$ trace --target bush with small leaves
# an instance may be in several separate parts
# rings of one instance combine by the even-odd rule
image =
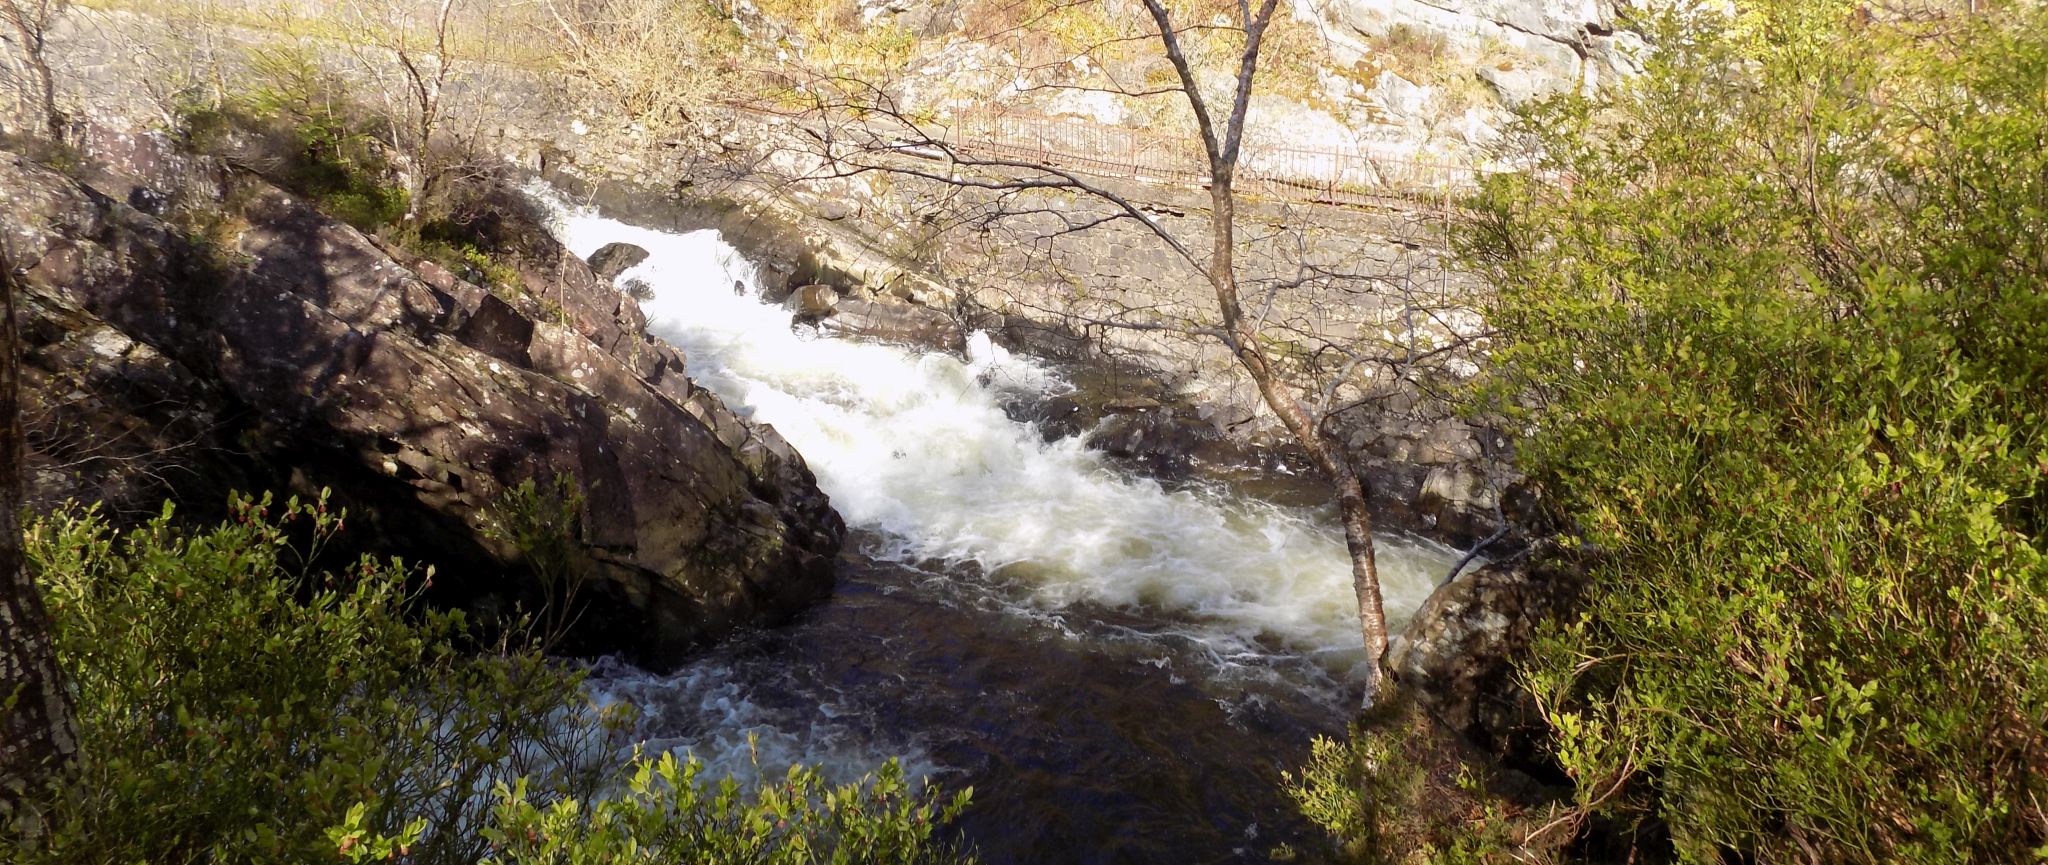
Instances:
[[[1376,705],[1354,726],[1345,740],[1316,737],[1309,761],[1295,773],[1283,773],[1287,791],[1302,815],[1330,834],[1339,860],[1369,865],[1532,865],[1555,861],[1562,837],[1538,831],[1554,809],[1511,810],[1487,788],[1487,775],[1459,761],[1462,750],[1451,734],[1428,719],[1412,700],[1397,694],[1393,700]]]
[[[0,840],[0,857],[28,865],[81,862],[278,863],[373,860],[438,865],[485,861],[601,861],[506,845],[510,838],[561,841],[566,826],[632,850],[671,849],[688,826],[718,826],[751,833],[770,812],[792,823],[752,837],[777,861],[956,862],[940,827],[966,800],[936,808],[936,790],[914,792],[893,766],[866,784],[827,790],[812,769],[791,769],[790,787],[746,793],[727,783],[706,787],[693,763],[634,759],[623,711],[598,704],[582,688],[580,671],[520,644],[479,645],[460,613],[424,608],[417,600],[434,573],[367,557],[334,571],[316,566],[346,523],[323,497],[310,501],[236,498],[230,523],[204,530],[178,525],[169,507],[147,524],[123,533],[91,510],[62,512],[33,521],[25,531],[27,557],[47,596],[59,654],[77,694],[80,755],[74,772],[42,800],[49,830],[36,839]],[[865,858],[809,861],[785,848],[860,851]]]
[[[1593,550],[1590,609],[1539,642],[1524,671],[1554,730],[1554,756],[1574,780],[1583,813],[1666,831],[1681,862],[1967,863],[2040,861],[2048,852],[2048,230],[2048,14],[2037,3],[1986,4],[1976,13],[1897,9],[1833,0],[1769,0],[1660,18],[1646,75],[1596,99],[1567,98],[1537,109],[1515,133],[1536,170],[1491,183],[1464,238],[1467,260],[1496,285],[1495,406],[1525,429],[1524,464]]]
[[[702,764],[670,754],[638,762],[623,794],[596,801],[537,803],[527,785],[499,786],[496,826],[485,833],[494,842],[492,865],[621,865],[683,861],[729,863],[733,865],[891,865],[940,865],[965,859],[939,830],[965,808],[972,790],[964,790],[947,800],[934,788],[909,782],[895,760],[858,783],[833,786],[813,767],[791,766],[779,784],[769,783],[748,791],[729,778],[710,783],[702,777]]]

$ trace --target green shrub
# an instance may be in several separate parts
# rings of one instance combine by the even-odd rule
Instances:
[[[296,42],[258,47],[250,53],[245,78],[249,85],[218,106],[195,100],[179,101],[172,133],[191,151],[221,156],[303,199],[325,214],[444,266],[460,277],[516,300],[525,290],[518,270],[491,252],[494,246],[469,223],[490,211],[500,178],[486,170],[444,175],[424,187],[417,199],[406,190],[390,156],[389,130],[394,120],[357,101],[345,82],[321,66],[315,50]],[[217,219],[228,207],[201,208],[209,219]]]
[[[465,233],[441,220],[426,222],[416,231],[401,227],[383,232],[391,242],[444,267],[460,278],[514,300],[526,292],[524,280],[518,269],[482,248]]]
[[[1337,845],[1338,859],[1363,865],[1496,865],[1547,862],[1561,838],[1537,838],[1527,845],[1519,841],[1536,826],[1518,812],[1514,814],[1488,790],[1483,772],[1461,762],[1462,749],[1452,736],[1428,720],[1413,702],[1397,695],[1392,702],[1383,702],[1352,727],[1346,740],[1316,737],[1309,760],[1298,773],[1283,773],[1287,792],[1303,816],[1329,834]]]
[[[142,528],[119,534],[91,512],[62,514],[34,522],[27,530],[27,554],[48,595],[61,657],[77,688],[83,753],[79,771],[59,805],[57,829],[37,858],[47,861],[280,861],[330,856],[323,833],[361,803],[373,824],[398,827],[424,816],[438,829],[481,818],[489,809],[468,792],[520,775],[542,776],[558,795],[588,795],[602,781],[602,767],[575,759],[543,765],[536,752],[572,755],[600,749],[617,730],[580,696],[576,674],[528,652],[467,654],[457,650],[463,627],[459,614],[415,609],[409,575],[422,586],[432,573],[410,575],[398,563],[363,560],[340,572],[314,573],[306,565],[335,537],[344,519],[318,503],[264,501],[236,500],[233,523],[200,533],[182,530],[165,514]],[[422,862],[473,861],[484,847],[455,833],[437,830],[417,857]]]
[[[197,102],[182,104],[174,130],[192,151],[221,156],[303,199],[323,213],[447,268],[452,274],[518,302],[526,294],[518,269],[491,252],[492,244],[465,221],[486,207],[499,179],[488,172],[445,178],[414,199],[399,182],[382,135],[392,121],[355,102],[341,82],[319,66],[317,56],[301,45],[259,48],[250,56],[250,86],[216,109]],[[191,208],[186,221],[233,227],[240,221],[232,202],[205,202]]]
[[[759,865],[884,865],[939,865],[962,860],[938,831],[965,808],[972,790],[962,791],[946,803],[906,781],[899,763],[892,760],[863,784],[830,786],[816,768],[792,766],[781,781],[747,795],[731,778],[712,785],[700,779],[701,765],[666,754],[658,760],[639,762],[623,795],[591,803],[560,801],[538,805],[525,785],[498,788],[497,827],[485,831],[496,847],[490,862],[508,865],[570,864],[617,865],[674,861],[678,853],[687,853],[691,861]]]
[[[531,478],[504,490],[493,504],[491,521],[485,533],[514,547],[537,582],[538,597],[530,617],[535,641],[545,649],[553,647],[565,638],[583,612],[577,602],[587,576],[576,537],[583,500],[571,475],[556,475],[551,483],[538,483]]]
[[[1300,781],[1288,776],[1289,792],[1304,816],[1340,840],[1351,855],[1364,862],[1395,862],[1417,842],[1403,837],[1403,818],[1415,811],[1421,791],[1422,773],[1419,767],[1403,758],[1395,738],[1379,731],[1355,729],[1345,742],[1318,736],[1313,742],[1310,762],[1302,768]]]
[[[1464,239],[1469,261],[1499,288],[1489,319],[1502,333],[1494,360],[1501,409],[1529,428],[1523,463],[1599,550],[1589,611],[1539,644],[1525,671],[1555,730],[1555,755],[1575,780],[1585,812],[1667,828],[1683,862],[2022,862],[2048,857],[2048,454],[2048,16],[2029,3],[1970,16],[1904,15],[1831,0],[1771,0],[1728,19],[1708,11],[1660,21],[1648,73],[1595,103],[1570,98],[1541,107],[1516,133],[1538,170],[1492,182]]]
[[[78,696],[81,755],[76,771],[48,802],[50,833],[14,851],[23,863],[120,862],[315,862],[366,857],[423,863],[641,861],[682,858],[685,843],[767,839],[756,847],[880,853],[838,861],[899,862],[949,861],[950,849],[931,824],[952,817],[966,796],[940,809],[937,790],[910,791],[894,767],[869,782],[827,792],[808,769],[791,770],[805,803],[778,789],[753,792],[700,780],[694,761],[623,759],[625,717],[588,699],[577,671],[517,645],[474,646],[460,614],[422,608],[414,601],[432,574],[366,558],[335,572],[312,567],[345,522],[321,501],[275,503],[235,500],[232,522],[203,532],[179,528],[168,511],[141,528],[117,533],[90,510],[35,520],[26,531],[28,557],[48,596],[60,655]],[[833,816],[770,834],[757,831],[763,820],[808,808]]]
[[[325,212],[366,232],[397,224],[410,208],[409,196],[395,180],[380,137],[388,121],[358,104],[344,85],[321,67],[313,48],[296,43],[281,43],[252,50],[248,58],[245,88],[233,94],[221,105],[191,99],[178,102],[173,132],[185,146],[197,152],[231,156],[235,163],[306,199]]]

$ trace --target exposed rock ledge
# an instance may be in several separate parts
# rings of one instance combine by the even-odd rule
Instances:
[[[575,566],[592,577],[574,648],[625,651],[658,662],[741,625],[780,618],[827,594],[844,528],[800,456],[771,428],[744,421],[686,378],[681,353],[646,335],[639,306],[530,225],[520,238],[524,293],[488,291],[378,243],[269,187],[242,180],[241,228],[217,247],[191,241],[166,223],[66,177],[0,153],[0,241],[28,279],[23,309],[27,398],[38,434],[30,468],[41,496],[94,499],[179,494],[203,511],[228,487],[305,491],[331,486],[351,512],[349,536],[440,568],[439,599],[489,610],[538,599],[517,551],[492,533],[500,492],[528,478],[574,477],[583,503],[573,532]],[[163,197],[102,184],[125,200],[149,206]]]

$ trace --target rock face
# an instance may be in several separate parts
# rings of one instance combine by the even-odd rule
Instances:
[[[588,265],[598,279],[608,282],[614,281],[627,270],[645,261],[651,255],[646,249],[627,243],[610,243],[596,250],[587,260]]]
[[[682,354],[645,334],[640,308],[532,225],[497,225],[514,239],[523,286],[478,287],[330,220],[275,189],[242,180],[242,228],[218,246],[191,242],[164,223],[64,176],[0,156],[0,237],[30,286],[24,307],[31,401],[43,415],[33,470],[44,495],[144,493],[152,476],[177,492],[213,495],[227,488],[332,489],[351,513],[349,534],[412,560],[437,564],[439,599],[487,610],[540,600],[515,547],[499,539],[501,492],[528,479],[572,478],[579,501],[569,532],[588,607],[570,641],[574,650],[626,650],[657,663],[743,624],[780,618],[827,594],[844,527],[802,460],[770,427],[743,422],[686,377]],[[166,466],[137,480],[113,481],[65,448],[66,438],[97,443],[88,452],[156,452]]]
[[[1557,558],[1549,545],[1538,545],[1526,556],[1468,571],[1436,590],[1388,647],[1386,670],[1433,716],[1477,745],[1514,762],[1528,763],[1546,729],[1534,701],[1515,680],[1514,661],[1528,648],[1539,625],[1574,611],[1583,590],[1582,572]]]
[[[25,456],[27,506],[34,511],[48,511],[68,501],[95,502],[114,520],[128,522],[151,516],[165,496],[221,504],[229,491],[263,487],[239,466],[211,458],[231,446],[226,396],[181,364],[131,337],[80,307],[75,297],[30,284],[17,300],[23,345],[23,428],[28,440]]]
[[[793,293],[787,303],[803,319],[816,320],[833,314],[839,300],[839,295],[831,286],[814,284],[800,287]]]
[[[1597,86],[1640,70],[1635,54],[1646,45],[1639,36],[1618,26],[1631,0],[1295,0],[1295,13],[1310,20],[1320,20],[1339,63],[1375,62],[1375,55],[1397,48],[1396,43],[1424,38],[1438,40],[1455,62],[1469,62],[1509,106],[1551,92]]]

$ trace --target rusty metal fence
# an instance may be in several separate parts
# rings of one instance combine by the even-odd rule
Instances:
[[[1075,119],[999,110],[981,110],[957,113],[946,132],[946,143],[963,153],[1050,165],[1075,172],[1144,183],[1190,187],[1206,186],[1211,178],[1198,141],[1190,136],[1175,136]],[[1474,188],[1485,168],[1417,160],[1398,150],[1364,145],[1342,150],[1267,146],[1248,141],[1240,157],[1235,188],[1251,195],[1296,201],[1357,206],[1428,203],[1441,205]]]

